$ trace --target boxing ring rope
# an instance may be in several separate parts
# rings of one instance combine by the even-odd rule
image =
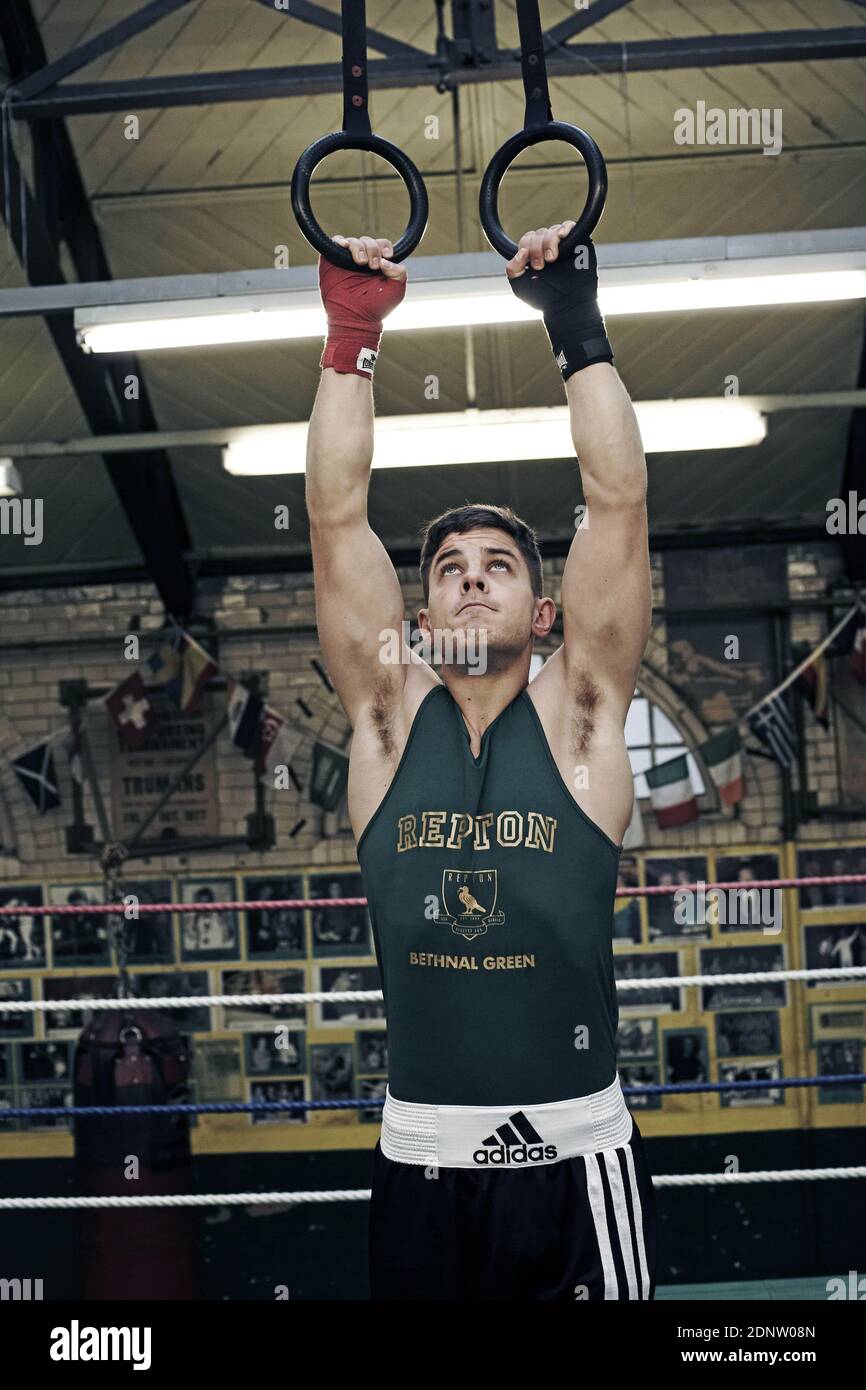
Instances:
[[[370,1201],[370,1189],[215,1194],[192,1194],[86,1197],[46,1197],[0,1198],[0,1210],[46,1210],[96,1208],[229,1206],[234,1205],[294,1205],[304,1203],[330,1203],[344,1201]],[[866,1165],[844,1168],[828,1167],[815,1169],[759,1170],[744,1173],[708,1174],[702,1173],[653,1176],[653,1185],[660,1188],[710,1186],[792,1181],[866,1178]]]
[[[323,992],[319,991],[276,994],[213,994],[117,999],[0,1000],[0,1013],[48,1012],[68,1010],[95,1010],[165,1009],[216,1006],[265,1006],[277,1004],[340,1003],[381,1003],[384,997],[381,990]],[[622,991],[660,989],[699,985],[717,985],[741,983],[776,983],[784,980],[817,981],[866,977],[866,967],[853,967],[705,974],[616,981],[616,988]]]
[[[149,998],[0,1001],[0,1013],[190,1008],[215,1006],[260,1007],[317,1003],[383,1003],[381,990],[313,991],[280,994],[188,995]],[[329,1191],[81,1197],[0,1198],[0,1210],[46,1210],[139,1207],[276,1206],[370,1200],[368,1188]],[[374,1110],[385,1104],[382,1098],[336,1101],[225,1102],[107,1107],[12,1107],[0,1109],[0,1120],[160,1114],[208,1114]],[[616,981],[617,991],[646,990],[743,983],[777,983],[785,980],[823,982],[866,977],[866,966],[702,974]],[[866,1073],[722,1082],[701,1082],[623,1087],[623,1095],[670,1095],[827,1086],[866,1083]],[[658,1175],[652,1181],[657,1188],[716,1186],[724,1184],[866,1178],[866,1165],[844,1168],[764,1170],[743,1173]],[[660,896],[686,892],[729,890],[745,895],[757,890],[866,883],[866,874],[856,874],[632,887],[619,888],[615,898]],[[0,917],[85,915],[111,915],[128,920],[140,914],[201,912],[200,903],[137,903],[131,914],[129,904],[47,905],[0,905]],[[231,911],[333,909],[368,906],[366,897],[221,901],[207,904],[209,913]]]
[[[696,882],[685,884],[617,887],[615,898],[660,896],[686,892],[733,890],[743,893],[764,889],[866,884],[866,873],[840,875],[808,876],[743,881]],[[351,897],[254,900],[229,900],[207,903],[208,913],[224,911],[247,911],[263,909],[297,909],[366,907],[367,897]],[[0,905],[0,916],[118,915],[125,918],[131,909],[125,903],[114,904],[60,905]],[[138,914],[175,912],[182,913],[199,913],[203,909],[201,903],[180,903],[165,902],[153,904],[136,903],[130,921]]]

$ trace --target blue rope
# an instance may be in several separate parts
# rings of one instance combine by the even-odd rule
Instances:
[[[57,1117],[110,1117],[124,1115],[145,1115],[192,1114],[369,1109],[384,1106],[384,1099],[351,1099],[342,1101],[218,1102],[193,1104],[57,1107],[28,1108],[24,1107],[0,1108],[0,1123],[4,1118]],[[830,1085],[859,1084],[866,1082],[866,1073],[760,1080],[626,1086],[622,1088],[624,1096],[679,1094],[707,1092],[762,1090]]]

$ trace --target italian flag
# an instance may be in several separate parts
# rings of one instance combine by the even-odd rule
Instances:
[[[686,754],[659,766],[648,769],[645,774],[650,791],[652,806],[659,828],[667,828],[684,824],[698,819],[699,811],[695,793],[692,783]]]
[[[712,737],[699,747],[699,751],[723,802],[732,806],[744,797],[743,769],[741,743],[737,727],[734,725]]]

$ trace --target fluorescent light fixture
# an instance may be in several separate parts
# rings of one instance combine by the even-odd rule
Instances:
[[[428,467],[455,464],[526,461],[572,457],[574,452],[570,431],[568,406],[541,408],[453,412],[376,418],[374,468]],[[696,398],[684,400],[640,402],[635,406],[646,453],[746,447],[761,442],[766,434],[766,418],[758,409],[736,399]],[[224,468],[237,477],[304,472],[308,425],[303,423],[257,427],[234,431],[223,452]]]
[[[848,256],[762,256],[749,261],[665,262],[603,267],[600,273],[599,305],[606,316],[832,302],[866,298],[866,257],[860,252]],[[308,288],[284,291],[229,294],[220,297],[76,308],[75,325],[80,346],[86,351],[119,353],[202,346],[323,338],[327,324],[317,291]],[[387,332],[503,324],[538,319],[538,314],[513,295],[502,271],[492,274],[421,278],[412,282],[410,294],[388,319]]]
[[[5,498],[21,496],[23,488],[21,477],[11,458],[0,458],[0,497]]]

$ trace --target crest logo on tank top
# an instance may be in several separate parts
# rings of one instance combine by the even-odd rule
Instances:
[[[441,899],[443,906],[435,915],[434,920],[437,924],[450,926],[453,933],[470,941],[486,933],[489,927],[502,925],[506,919],[503,911],[496,911],[498,884],[498,870],[467,870],[443,869]]]

